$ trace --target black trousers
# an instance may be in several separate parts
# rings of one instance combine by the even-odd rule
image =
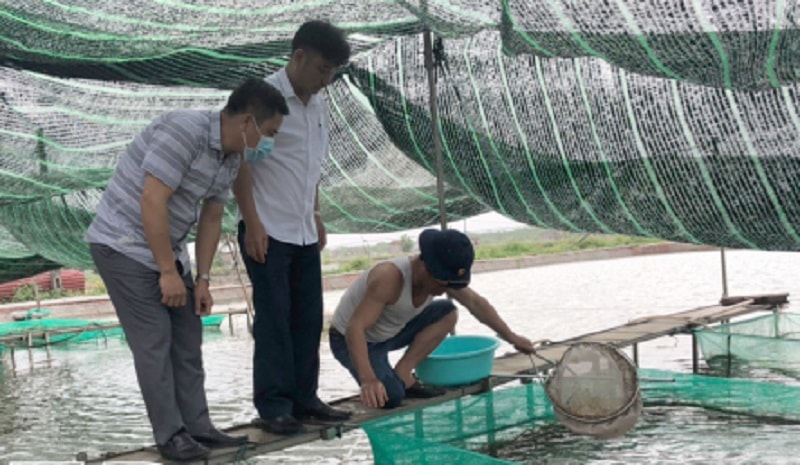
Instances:
[[[310,406],[316,401],[320,366],[319,353],[323,316],[321,261],[318,244],[300,246],[286,243],[270,238],[265,263],[259,264],[247,256],[244,245],[245,224],[240,221],[238,238],[241,251],[253,289],[253,302],[255,309],[255,319],[253,325],[253,334],[255,345],[253,357],[253,396],[254,404],[261,418],[270,419],[283,414],[292,414],[295,406]]]

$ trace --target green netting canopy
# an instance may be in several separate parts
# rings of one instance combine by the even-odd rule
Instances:
[[[800,4],[785,0],[731,2],[719,0],[597,1],[549,0],[430,0],[426,1],[364,0],[275,0],[263,4],[240,0],[0,0],[0,280],[24,276],[58,266],[87,267],[92,264],[82,237],[110,174],[131,138],[158,114],[178,107],[221,108],[230,90],[247,77],[264,76],[286,64],[291,37],[299,24],[314,17],[330,20],[348,31],[355,51],[350,64],[327,92],[333,124],[331,150],[323,170],[322,209],[330,233],[383,232],[435,224],[438,220],[433,124],[441,131],[446,210],[450,221],[490,210],[527,224],[568,231],[630,234],[691,243],[770,250],[800,250],[799,164]],[[421,33],[433,30],[439,121],[432,122]],[[225,227],[232,232],[235,206],[231,205]]]
[[[540,382],[493,390],[481,395],[462,398],[382,418],[362,425],[370,440],[376,465],[438,465],[444,463],[457,463],[461,465],[484,465],[513,463],[490,456],[499,445],[525,437],[525,432],[533,429],[545,430],[558,424],[551,405]],[[800,422],[800,387],[750,380],[718,378],[647,369],[638,372],[644,380],[642,390],[646,409],[663,406],[697,407],[737,415],[753,416],[774,421]],[[620,449],[612,448],[609,454],[620,454]],[[662,442],[674,442],[672,438],[662,438]],[[547,435],[543,434],[538,440],[547,440]],[[577,455],[572,458],[584,464]],[[545,461],[549,456],[545,455],[540,458]],[[648,462],[652,458],[641,458]]]

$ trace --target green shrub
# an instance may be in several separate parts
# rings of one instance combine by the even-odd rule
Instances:
[[[16,289],[13,296],[11,300],[13,302],[22,302],[33,301],[37,298],[34,289],[35,283],[28,283],[21,286]],[[39,292],[40,299],[43,297],[41,292]]]
[[[103,295],[107,294],[107,290],[105,285],[101,277],[94,273],[87,272],[85,275],[85,290],[84,294],[88,296]]]
[[[360,257],[348,261],[343,263],[339,268],[338,272],[343,273],[351,272],[356,271],[362,271],[368,269],[375,262],[365,257]]]

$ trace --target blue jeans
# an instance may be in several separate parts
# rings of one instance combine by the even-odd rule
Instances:
[[[449,300],[441,299],[432,302],[418,315],[408,322],[400,332],[388,340],[381,342],[367,342],[369,359],[376,376],[383,384],[389,399],[384,408],[393,408],[399,406],[405,397],[405,383],[398,377],[388,359],[388,352],[405,348],[411,344],[417,334],[429,326],[436,323],[456,309],[455,305]],[[351,374],[360,385],[358,374],[352,363],[344,335],[331,327],[330,336],[330,347],[334,356]]]

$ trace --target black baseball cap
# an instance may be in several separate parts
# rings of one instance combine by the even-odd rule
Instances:
[[[471,269],[474,259],[474,250],[471,242],[465,234],[456,230],[448,230],[426,229],[419,236],[419,245],[421,258],[430,274],[437,280],[448,282],[447,288],[460,289],[465,287],[469,284],[471,277]]]

